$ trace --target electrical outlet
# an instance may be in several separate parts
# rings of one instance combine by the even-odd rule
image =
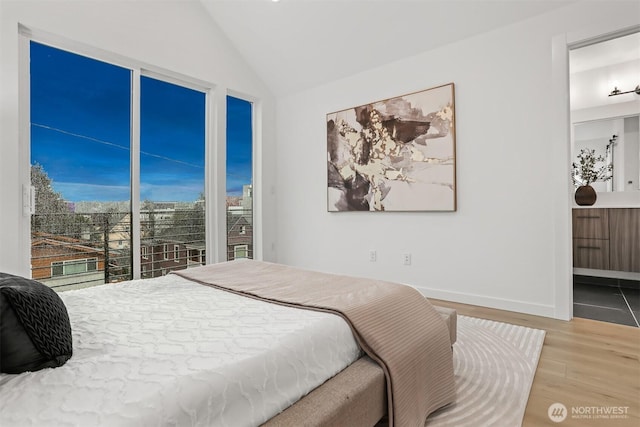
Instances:
[[[370,250],[369,253],[369,261],[372,262],[376,262],[377,258],[377,254],[375,250]]]
[[[403,264],[406,265],[411,265],[411,254],[409,253],[404,253],[403,256]]]

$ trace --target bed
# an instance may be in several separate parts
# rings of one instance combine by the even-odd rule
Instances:
[[[15,375],[0,374],[0,425],[115,425],[119,426],[168,425],[274,426],[297,425],[373,425],[389,411],[391,425],[409,425],[399,400],[393,406],[391,397],[399,394],[391,385],[389,367],[379,358],[384,351],[363,340],[363,336],[341,312],[312,302],[303,310],[299,301],[275,300],[272,287],[255,290],[274,280],[285,284],[274,293],[290,292],[293,282],[300,281],[314,288],[329,281],[333,284],[357,279],[320,274],[257,261],[237,261],[193,269],[151,280],[138,280],[59,294],[69,312],[73,336],[74,356],[60,367]],[[430,412],[452,401],[452,373],[434,387],[438,395],[429,397]],[[435,369],[440,377],[449,365],[448,360],[435,360]],[[442,358],[442,328],[438,325],[436,352]],[[449,330],[444,326],[449,357],[451,344]],[[373,282],[364,281],[368,290]]]

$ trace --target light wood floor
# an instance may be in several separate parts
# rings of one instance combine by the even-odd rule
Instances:
[[[640,426],[640,329],[632,327],[578,318],[568,322],[548,318],[430,299],[435,305],[454,308],[462,315],[483,318],[545,330],[546,334],[544,344],[525,413],[523,425],[533,427],[550,425],[583,427],[602,426],[613,427]],[[603,407],[607,406],[628,407],[628,419],[575,419],[571,416],[572,407]],[[548,418],[547,411],[550,405],[557,402],[565,404],[570,414],[562,423],[554,423]]]

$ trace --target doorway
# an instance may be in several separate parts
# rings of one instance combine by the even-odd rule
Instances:
[[[634,218],[639,215],[640,207],[637,202],[640,194],[640,80],[640,33],[638,28],[589,43],[581,43],[569,50],[571,162],[574,187],[589,184],[596,190],[597,202],[590,206],[580,206],[572,201],[572,239],[573,249],[572,270],[573,316],[637,327],[640,316],[640,268],[621,259],[632,256],[636,251],[639,224]],[[589,176],[589,165],[596,176]],[[627,240],[636,240],[636,243],[627,244]]]

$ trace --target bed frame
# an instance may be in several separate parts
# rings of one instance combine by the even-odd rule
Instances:
[[[303,425],[309,427],[313,426],[322,427],[371,427],[376,425],[387,413],[386,379],[381,367],[367,356],[364,356],[282,412],[265,423],[262,427],[285,427]],[[452,309],[434,306],[448,326],[452,347],[457,338],[457,312]]]

